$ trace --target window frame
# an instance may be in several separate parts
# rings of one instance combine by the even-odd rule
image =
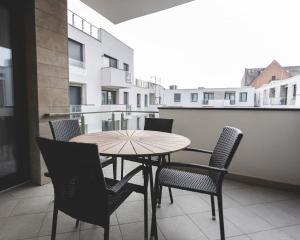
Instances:
[[[173,97],[174,103],[180,103],[181,101],[181,93],[174,93],[174,96]],[[178,96],[179,96],[179,100],[175,97]]]
[[[118,69],[119,64],[119,60],[116,58],[110,56],[106,54],[104,54],[103,57],[103,61],[104,63],[104,59],[108,59],[108,66],[103,66],[105,67]],[[115,60],[115,64],[116,65],[112,64]]]
[[[248,92],[240,92],[239,95],[239,102],[248,102]],[[245,101],[244,101],[242,97],[244,94],[246,96]]]
[[[190,97],[191,95],[191,102],[198,102],[199,95],[198,97],[198,95],[200,94],[196,93],[191,93]],[[193,96],[196,96],[196,100],[193,100]]]

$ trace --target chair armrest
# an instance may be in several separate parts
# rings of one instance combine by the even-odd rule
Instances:
[[[187,148],[183,149],[183,151],[187,151],[198,152],[203,153],[212,154],[212,151],[200,149],[190,148]]]
[[[130,180],[133,177],[139,172],[144,170],[144,166],[140,166],[136,168],[129,173],[117,183],[111,187],[106,189],[108,190],[106,191],[108,191],[115,194],[119,192]]]
[[[227,169],[223,168],[219,168],[206,165],[192,164],[183,163],[175,162],[169,162],[165,164],[162,165],[159,170],[162,168],[169,167],[177,167],[192,168],[203,169],[217,172],[225,174],[228,172]]]

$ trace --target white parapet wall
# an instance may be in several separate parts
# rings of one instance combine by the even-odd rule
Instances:
[[[206,149],[213,149],[216,143],[218,137],[223,127],[227,125],[236,127],[240,129],[244,132],[244,137],[229,170],[230,173],[276,182],[300,186],[300,162],[299,158],[300,154],[300,130],[299,126],[300,120],[300,110],[292,109],[265,109],[259,108],[255,109],[251,108],[247,109],[221,109],[213,108],[209,109],[201,108],[159,108],[159,114],[161,118],[174,118],[174,125],[173,132],[183,135],[191,139],[192,142],[191,147]],[[203,154],[181,152],[172,155],[172,161],[195,162],[193,163],[208,164],[208,158]]]

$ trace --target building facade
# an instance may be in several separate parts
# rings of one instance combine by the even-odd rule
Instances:
[[[255,106],[260,107],[293,107],[300,108],[300,75],[296,75],[298,76],[293,77],[283,80],[273,81],[260,87],[260,88],[256,89],[255,102]]]
[[[254,107],[254,98],[255,90],[253,87],[231,88],[209,88],[187,89],[178,89],[172,85],[172,89],[168,89],[164,91],[164,105],[169,106],[195,107]]]

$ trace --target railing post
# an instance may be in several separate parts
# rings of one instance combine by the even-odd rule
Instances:
[[[124,114],[122,111],[121,116],[121,130],[124,130]]]
[[[112,130],[116,130],[115,127],[115,114],[116,113],[112,112]]]
[[[85,132],[85,118],[83,114],[82,113],[80,118],[81,120],[81,133],[84,134]]]

